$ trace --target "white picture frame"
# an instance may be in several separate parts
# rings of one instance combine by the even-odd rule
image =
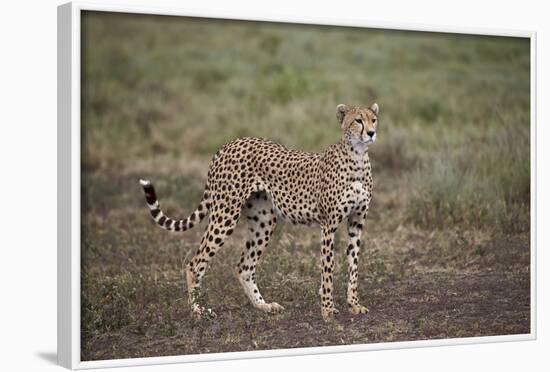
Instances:
[[[366,21],[359,19],[353,21],[338,19],[323,19],[315,17],[281,17],[274,15],[204,11],[184,9],[124,5],[115,1],[107,3],[75,1],[58,7],[58,361],[60,365],[72,369],[83,369],[160,364],[302,355],[394,349],[531,340],[536,339],[536,220],[536,105],[536,32],[530,31],[495,30],[446,27]],[[230,19],[377,28],[385,29],[519,37],[529,38],[531,47],[531,240],[530,333],[526,334],[402,342],[390,342],[371,344],[237,352],[94,361],[81,361],[80,354],[80,168],[80,20],[82,11],[98,11]]]

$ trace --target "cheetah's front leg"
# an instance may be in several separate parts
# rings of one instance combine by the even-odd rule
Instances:
[[[324,320],[327,320],[339,311],[334,307],[333,294],[333,281],[334,259],[334,237],[336,228],[322,227],[321,252],[322,281],[320,291],[322,306],[321,313]]]
[[[347,290],[347,300],[349,311],[353,314],[364,314],[368,312],[367,308],[359,304],[357,291],[358,283],[358,261],[360,249],[362,229],[366,218],[366,210],[351,214],[348,218],[348,226],[349,243],[346,252],[348,267],[348,272],[349,278]]]

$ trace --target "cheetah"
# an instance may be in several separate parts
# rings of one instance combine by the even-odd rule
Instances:
[[[256,266],[263,256],[279,219],[295,224],[318,225],[321,229],[321,284],[319,292],[321,299],[321,315],[326,321],[338,313],[333,300],[334,243],[335,233],[340,223],[346,218],[349,240],[346,251],[348,269],[347,298],[348,309],[353,314],[366,314],[368,309],[360,304],[358,298],[358,260],[361,243],[361,237],[373,192],[373,180],[367,147],[375,142],[379,107],[376,103],[368,107],[351,107],[341,104],[337,106],[336,116],[342,131],[341,139],[319,154],[288,149],[282,145],[265,139],[253,138],[240,138],[221,147],[214,156],[211,162],[202,199],[193,213],[185,219],[177,220],[168,217],[162,212],[152,183],[147,180],[140,180],[151,215],[156,223],[165,230],[180,232],[190,229],[208,215],[208,224],[195,255],[185,267],[189,303],[195,315],[213,314],[211,310],[198,303],[201,281],[210,262],[234,230],[240,218],[245,216],[248,236],[237,267],[238,278],[247,296],[255,308],[268,312],[277,312],[285,309],[277,302],[266,302],[256,283]]]

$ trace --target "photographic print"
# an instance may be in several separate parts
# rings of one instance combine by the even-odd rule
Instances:
[[[80,131],[81,135],[80,359],[86,361],[365,344],[527,334],[531,333],[531,40],[527,37],[494,36],[93,11],[81,11]]]

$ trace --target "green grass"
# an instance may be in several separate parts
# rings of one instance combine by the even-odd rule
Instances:
[[[84,359],[149,356],[469,336],[528,332],[529,323],[530,139],[530,52],[528,39],[375,30],[100,13],[84,13],[82,20],[82,343]],[[216,321],[194,320],[188,312],[182,269],[201,239],[202,225],[182,235],[171,235],[153,225],[144,204],[138,178],[154,180],[164,210],[175,217],[186,216],[200,199],[209,161],[221,145],[240,136],[265,137],[298,149],[320,151],[341,137],[335,114],[336,104],[367,105],[376,101],[381,109],[377,143],[369,149],[374,172],[375,188],[360,265],[360,294],[372,313],[360,319],[341,314],[336,322],[326,324],[319,319],[319,235],[316,228],[280,226],[258,271],[259,286],[266,298],[286,306],[284,314],[268,316],[251,309],[233,273],[243,244],[242,225],[213,262],[205,278],[205,301],[221,315]],[[339,249],[335,277],[337,305],[345,311],[346,264]],[[338,247],[346,246],[344,229],[337,234]]]
[[[412,175],[411,182],[415,194],[412,199],[412,207],[410,211],[410,220],[426,227],[442,227],[456,225],[472,228],[480,227],[497,232],[528,232],[530,225],[530,171],[529,134],[528,130],[516,130],[516,126],[506,122],[501,127],[488,130],[482,143],[469,143],[457,148],[455,154],[446,154],[433,160],[430,164],[426,163]]]

